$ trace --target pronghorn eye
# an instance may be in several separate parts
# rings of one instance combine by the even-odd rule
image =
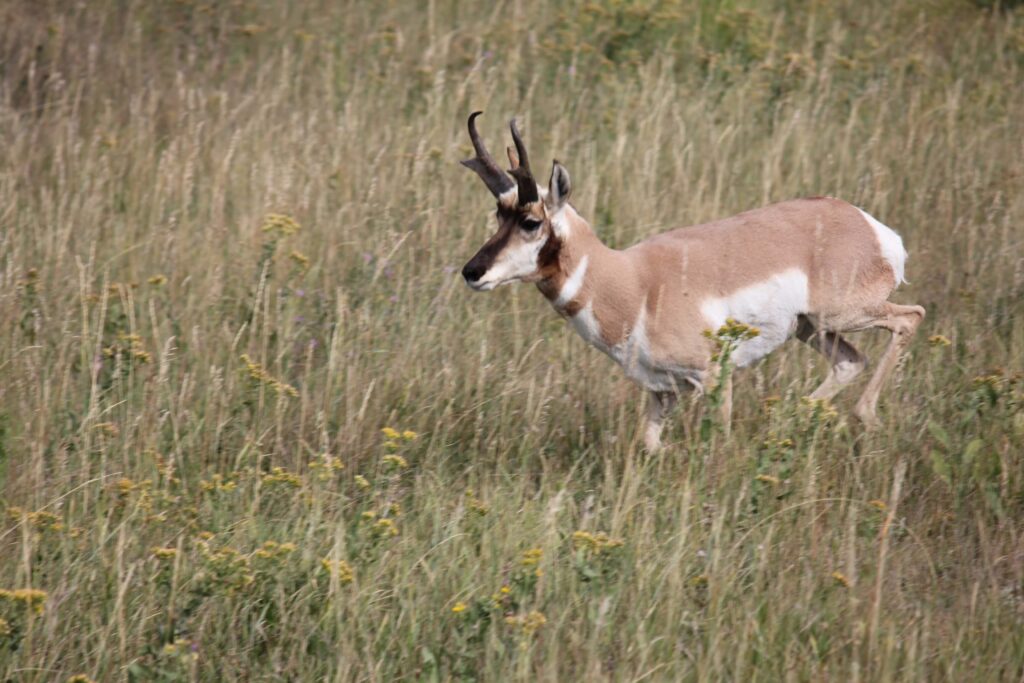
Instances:
[[[542,224],[541,220],[534,218],[524,218],[521,223],[521,225],[524,230],[532,232],[539,228]]]

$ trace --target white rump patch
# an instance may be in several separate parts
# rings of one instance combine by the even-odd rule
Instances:
[[[807,312],[809,305],[808,279],[806,273],[798,268],[792,268],[772,276],[761,282],[738,290],[726,296],[706,299],[701,303],[701,311],[711,330],[716,332],[730,318],[745,324],[756,326],[760,332],[758,336],[740,343],[731,357],[738,367],[744,367],[765,356],[788,339],[795,331],[798,315]]]
[[[579,292],[583,284],[588,264],[588,256],[584,255],[569,278],[565,282],[555,302],[555,306],[559,308],[563,308],[573,300]]]
[[[883,258],[890,264],[895,276],[895,286],[905,281],[905,265],[908,255],[898,234],[890,228],[880,222],[863,210],[857,209],[873,229],[879,244]]]

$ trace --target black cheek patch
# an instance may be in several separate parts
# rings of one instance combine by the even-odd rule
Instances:
[[[481,278],[493,265],[498,255],[507,245],[511,237],[512,230],[502,230],[483,246],[472,258],[467,265],[467,268],[478,273]]]

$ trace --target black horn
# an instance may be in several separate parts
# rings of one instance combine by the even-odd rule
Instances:
[[[468,123],[469,134],[476,154],[475,158],[464,160],[460,163],[477,173],[491,192],[496,197],[510,190],[515,186],[510,178],[501,169],[488,152],[481,139],[475,125],[475,118],[480,115],[482,111],[476,111],[469,116]]]
[[[518,204],[525,205],[539,200],[537,185],[530,168],[527,150],[517,126],[515,118],[510,121],[510,127],[518,158],[518,165],[510,171],[518,186]]]

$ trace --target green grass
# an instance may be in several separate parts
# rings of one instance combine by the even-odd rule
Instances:
[[[466,2],[353,3],[15,2],[0,6],[0,590],[44,590],[46,595],[0,592],[0,679],[17,681],[108,680],[1019,680],[1024,667],[1024,37],[1023,12],[949,0],[878,2],[505,2],[485,10]],[[572,172],[575,204],[610,246],[794,196],[830,194],[859,205],[901,233],[912,256],[896,301],[925,305],[929,315],[881,402],[882,431],[865,435],[848,414],[858,387],[839,395],[837,416],[800,402],[825,373],[821,358],[795,341],[736,379],[733,432],[700,438],[700,406],[686,405],[667,433],[668,451],[648,456],[639,445],[642,396],[602,354],[585,346],[527,285],[474,296],[457,273],[493,228],[491,197],[457,161],[471,155],[464,120],[474,108],[493,151],[507,143],[506,120],[518,115],[536,167],[557,156]],[[854,340],[875,358],[886,341],[867,332]]]

